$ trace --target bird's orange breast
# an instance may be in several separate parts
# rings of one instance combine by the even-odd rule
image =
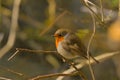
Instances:
[[[56,47],[58,47],[59,42],[60,42],[65,38],[63,37],[56,37]]]

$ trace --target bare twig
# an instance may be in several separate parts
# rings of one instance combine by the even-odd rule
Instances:
[[[101,19],[103,23],[104,21],[104,14],[103,9],[102,0],[100,0],[100,4],[101,14]]]
[[[14,44],[16,35],[16,31],[18,26],[18,19],[19,11],[19,7],[21,0],[14,0],[13,10],[12,13],[11,26],[10,32],[9,35],[8,40],[6,44],[2,49],[1,47],[0,54],[0,58],[3,58],[1,57],[5,55],[5,53],[6,53],[11,49]]]
[[[45,34],[48,30],[50,30],[57,21],[67,13],[69,12],[67,11],[62,12],[60,15],[58,15],[54,21],[44,30],[40,33],[41,36]]]
[[[99,21],[103,26],[104,22],[103,23],[101,19],[100,16],[97,15],[89,6],[87,1],[89,0],[83,0],[85,4],[85,5],[94,15]]]
[[[76,72],[72,73],[66,74],[57,73],[45,75],[40,75],[36,77],[29,79],[30,80],[37,80],[41,79],[54,77],[61,76],[72,76],[77,74],[79,73],[74,73]]]
[[[13,80],[5,77],[1,77],[0,75],[0,80]]]
[[[87,80],[87,79],[81,70],[80,70],[76,67],[74,63],[67,59],[63,56],[58,53],[60,57],[64,60],[65,60],[65,62],[72,66],[78,73],[81,77],[82,79],[83,80]]]
[[[119,1],[119,9],[118,16],[120,19],[120,0]]]
[[[53,76],[54,77],[54,76],[61,76],[56,79],[56,80],[62,80],[64,77],[63,77],[65,73],[66,76],[68,75],[69,77],[71,73],[72,76],[73,72],[77,71],[77,73],[81,73],[81,72],[78,72],[80,68],[81,68],[87,64],[89,64],[89,62],[88,61],[81,63],[80,64],[76,65],[69,61],[67,60],[66,62],[72,66],[74,67],[67,70],[62,73],[56,75],[56,74],[55,75],[53,74],[52,76],[51,74],[50,75],[48,74],[48,76],[44,75],[43,78],[48,78],[48,77],[52,77]],[[101,62],[113,56],[116,55],[120,53],[120,51],[112,52],[111,53],[103,53],[103,55],[99,55],[99,56],[95,57],[97,60],[101,61]],[[32,50],[29,50],[29,49],[22,49],[22,48],[17,48],[17,50],[20,50],[20,51],[31,51],[31,52],[34,52],[34,51],[36,52],[35,50],[32,51]],[[56,51],[48,51],[48,53],[58,53]],[[92,58],[90,62],[92,64],[95,63],[95,61],[94,62]],[[41,51],[47,53],[46,51],[43,51],[43,50],[37,50],[37,53],[39,51],[41,52]],[[60,55],[65,61],[66,59]],[[82,77],[84,76],[83,73],[81,74],[82,75]],[[39,78],[39,76],[36,77],[36,78]],[[42,78],[42,76],[40,76],[40,78]],[[86,80],[85,78],[84,80]],[[51,75],[51,76],[50,76]],[[62,77],[61,77],[62,76]]]
[[[4,34],[2,33],[0,33],[0,45],[4,37]],[[0,18],[1,18],[1,17],[0,16]],[[0,21],[1,21],[1,20],[0,19]]]
[[[13,55],[8,58],[8,62],[9,61],[20,51],[17,50]]]
[[[20,48],[16,48],[16,50],[21,51],[25,51],[35,53],[57,53],[57,51],[51,51],[39,50],[33,50]]]
[[[95,5],[95,4],[88,0],[84,0],[85,2],[97,7],[97,5]]]
[[[37,50],[33,50],[20,48],[16,48],[16,52],[9,58],[8,57],[8,61],[12,59],[18,52],[23,51],[31,52],[34,53],[32,52],[37,53],[41,53],[39,52],[44,53],[57,53],[57,51],[49,51]],[[80,71],[73,63],[74,62],[71,62],[65,58],[61,55],[60,54],[58,55],[62,57],[60,58],[62,58],[69,64],[73,67],[74,67],[75,70],[78,71],[78,72],[82,79],[83,77],[83,80],[87,80],[83,73],[83,72]]]
[[[116,55],[120,54],[120,51],[116,51],[116,52],[105,53],[101,53],[103,54],[96,57],[95,58],[101,62],[108,59],[109,58],[110,58]],[[86,64],[85,62],[83,63],[81,63],[75,66],[79,69],[88,64],[90,63],[86,60]],[[75,71],[77,71],[73,68],[71,68],[67,70],[61,73],[65,74],[71,73]],[[55,80],[62,80],[64,77],[65,76],[60,76]],[[91,64],[95,63],[95,60],[94,62],[92,58],[90,62],[91,62]]]
[[[95,34],[96,30],[96,22],[93,14],[91,12],[91,15],[93,23],[93,32],[90,38],[87,48],[87,54],[89,61],[88,59],[89,63],[89,67],[91,74],[93,80],[95,80],[95,76],[93,70],[93,69],[90,63],[90,52],[89,54],[90,50],[90,46]]]
[[[38,50],[33,50],[20,48],[16,48],[16,50],[14,54],[8,58],[8,61],[10,61],[14,56],[20,52],[24,51],[34,53],[57,53],[57,51],[50,51]]]
[[[11,69],[1,66],[0,67],[1,68],[8,71],[9,72],[13,73],[20,76],[24,76],[25,75],[19,72],[17,72]]]
[[[90,63],[90,46],[95,34],[96,27],[96,23],[94,15],[90,9],[91,18],[92,16],[93,26],[93,32],[88,43],[87,50],[87,54],[89,65],[88,64],[90,72],[92,77],[92,80],[95,80],[95,76],[93,70],[93,69]],[[87,1],[89,0],[84,0],[87,7],[88,6],[89,8],[88,2]]]
[[[1,18],[2,20],[2,9],[1,11],[2,4],[2,0],[0,0],[0,25],[2,22]]]

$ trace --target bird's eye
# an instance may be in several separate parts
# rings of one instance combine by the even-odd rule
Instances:
[[[62,36],[60,33],[59,36]]]

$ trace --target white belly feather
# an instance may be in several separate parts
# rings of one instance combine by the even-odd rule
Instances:
[[[57,45],[59,45],[57,49],[58,53],[65,57],[65,58],[70,59],[77,57],[77,54],[76,56],[71,54],[71,53],[65,50],[62,46],[61,42],[59,42],[59,44]],[[74,54],[74,53],[73,52],[73,54]]]

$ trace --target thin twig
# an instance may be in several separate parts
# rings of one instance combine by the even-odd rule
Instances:
[[[1,69],[9,72],[15,75],[17,75],[24,78],[24,79],[28,79],[30,77],[22,73],[16,71],[12,69],[6,68],[8,67],[2,66],[0,64],[0,67]],[[2,79],[3,80],[8,80],[6,79]],[[11,78],[11,80],[12,80],[12,79]],[[0,80],[1,80],[1,79],[0,79]]]
[[[120,19],[120,0],[119,1],[119,5],[118,3],[119,7],[118,16]]]
[[[1,47],[0,54],[0,58],[2,58],[5,54],[6,53],[11,49],[14,44],[16,36],[16,33],[18,25],[18,21],[19,11],[19,7],[21,0],[14,0],[13,9],[12,13],[11,26],[9,35],[8,40],[6,44],[2,49]]]
[[[9,72],[13,73],[20,76],[24,76],[25,75],[19,72],[17,72],[11,69],[1,66],[0,67],[1,68],[8,71]]]
[[[108,59],[116,55],[120,55],[120,51],[115,51],[117,52],[104,53],[100,53],[103,54],[96,57],[95,58],[101,62],[103,62],[103,61]],[[80,69],[84,66],[88,65],[89,63],[86,59],[86,62],[82,63],[76,65],[77,68]],[[67,70],[61,73],[65,74],[71,73],[75,71],[77,71],[73,68],[71,68]],[[65,76],[60,76],[55,80],[62,80],[64,77]],[[95,63],[95,62],[92,58],[90,62],[91,64]]]
[[[101,19],[100,16],[97,15],[89,6],[88,4],[87,6],[87,1],[85,0],[83,0],[85,4],[85,5],[94,15],[99,21],[103,26],[104,22],[103,23]]]
[[[87,50],[87,55],[89,59],[89,67],[92,77],[93,80],[95,80],[95,76],[93,70],[93,69],[90,63],[90,53],[89,55],[90,50],[90,46],[95,34],[96,30],[96,22],[93,14],[91,12],[91,15],[93,23],[93,32],[88,43]]]
[[[57,73],[45,75],[40,75],[36,77],[29,79],[30,80],[36,80],[48,78],[60,76],[72,76],[77,74],[79,73],[74,73],[76,72],[67,74]]]
[[[54,21],[44,30],[40,33],[41,36],[45,34],[48,30],[50,30],[57,21],[67,13],[69,12],[67,11],[62,12],[60,15],[58,15]]]
[[[8,58],[8,62],[9,61],[20,51],[17,50],[13,55]]]
[[[88,64],[89,68],[92,78],[92,80],[95,80],[95,76],[93,70],[93,69],[90,63],[90,52],[89,54],[90,50],[90,46],[95,34],[96,26],[96,22],[94,16],[94,15],[90,9],[91,18],[92,16],[93,26],[93,32],[89,40],[87,48],[87,54],[89,65]],[[86,6],[88,6],[89,8],[89,6],[87,2],[85,2]]]
[[[104,14],[103,9],[102,0],[100,0],[100,4],[101,14],[101,19],[103,23],[104,21]]]
[[[20,52],[27,51],[25,52],[38,53],[57,53],[57,51],[50,51],[38,50],[33,50],[20,48],[16,48],[16,50],[14,54],[8,58],[8,61],[10,61],[14,56]]]
[[[82,79],[83,80],[87,80],[87,79],[81,70],[80,70],[76,67],[74,63],[67,59],[63,56],[58,53],[61,58],[65,60],[65,62],[72,66],[78,73],[81,77]]]
[[[16,52],[9,58],[8,57],[8,61],[12,59],[18,52],[23,51],[31,52],[34,53],[32,52],[39,53],[37,52],[46,53],[57,53],[57,51],[49,51],[37,50],[33,50],[20,48],[16,48]],[[75,66],[73,62],[71,62],[61,55],[59,53],[58,55],[62,58],[69,64],[74,67],[75,70],[78,71],[79,74],[83,80],[87,80],[83,73],[84,72],[82,72]]]
[[[33,53],[57,53],[57,51],[51,51],[39,50],[34,50],[21,48],[16,48],[16,50],[21,51],[25,51]]]
[[[2,0],[0,0],[0,24],[2,24],[2,9],[1,11],[2,5]]]
[[[0,75],[0,80],[13,80],[5,77],[1,77]]]
[[[68,61],[69,64],[71,64],[72,66],[75,66],[77,68],[77,70],[74,67],[67,70],[60,74],[70,74],[70,73],[72,74],[73,72],[77,71],[78,73],[79,69],[86,65],[86,64],[89,64],[89,62],[88,61],[79,64],[81,64],[75,65],[71,62]],[[120,53],[120,51],[112,52],[111,53],[102,53],[103,55],[99,55],[99,56],[95,57],[97,60],[101,61],[101,62],[115,55],[119,54]],[[61,76],[56,79],[56,80],[62,80],[65,76],[64,77],[63,76],[61,77]],[[95,63],[95,61],[93,61],[93,59],[91,59],[90,63],[92,64]],[[18,48],[19,49],[19,48]],[[54,51],[53,52],[54,52]],[[53,75],[54,76],[54,75]],[[59,76],[59,75],[58,75]],[[67,75],[66,75],[67,76]]]

